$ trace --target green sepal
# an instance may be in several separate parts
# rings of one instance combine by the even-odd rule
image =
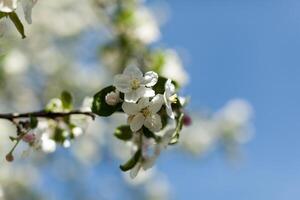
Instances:
[[[23,24],[22,23],[18,16],[15,12],[10,12],[12,13],[8,13],[8,15],[10,19],[14,24],[19,33],[21,34],[22,38],[22,39],[26,38]]]
[[[31,129],[35,129],[38,125],[38,121],[37,117],[31,116],[30,117],[30,127]]]
[[[120,164],[120,169],[125,172],[126,171],[127,171],[133,168],[138,162],[141,156],[141,150],[139,149],[130,160],[128,160],[125,164],[121,165]]]
[[[63,91],[61,94],[61,99],[64,110],[65,109],[71,110],[73,106],[73,98],[71,93],[67,91]]]

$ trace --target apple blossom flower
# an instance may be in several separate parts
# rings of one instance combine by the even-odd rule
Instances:
[[[151,97],[155,96],[155,91],[148,87],[150,87],[154,86],[157,82],[158,80],[158,74],[152,71],[147,72],[143,77],[143,74],[139,68],[135,66],[127,66],[124,71],[123,74],[119,74],[115,76],[114,81],[114,85],[117,89],[119,91],[124,93],[125,94],[124,98],[126,102],[136,103],[141,97]]]
[[[162,95],[157,95],[150,101],[149,102],[149,98],[141,98],[138,102],[137,104],[133,103],[124,102],[122,106],[124,112],[128,114],[129,115],[128,120],[130,127],[133,132],[135,132],[142,128],[143,125],[149,129],[151,131],[156,132],[160,130],[161,130],[162,126],[161,117],[157,113],[161,108],[163,103],[162,99]]]
[[[175,116],[173,112],[171,104],[175,102],[176,102],[177,95],[175,93],[175,88],[174,83],[173,85],[171,81],[169,78],[165,84],[165,91],[163,97],[164,95],[164,99],[166,107],[166,111],[169,117],[173,119],[175,118]]]
[[[3,12],[8,13],[12,12],[17,9],[17,6],[18,0],[0,0],[0,12]]]
[[[117,91],[113,92],[115,91],[113,91],[109,93],[105,96],[105,101],[108,105],[113,106],[114,106],[120,102],[121,100],[119,96],[119,92]]]

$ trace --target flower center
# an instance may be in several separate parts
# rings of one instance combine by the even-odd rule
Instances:
[[[143,109],[142,108],[141,112],[144,116],[145,117],[149,116],[151,113],[148,107],[147,107]]]
[[[134,90],[138,89],[140,86],[140,81],[137,79],[133,79],[131,82],[131,88]]]

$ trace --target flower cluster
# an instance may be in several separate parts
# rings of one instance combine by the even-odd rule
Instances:
[[[91,116],[86,115],[85,113],[90,113],[90,110],[92,99],[88,97],[84,99],[81,109],[75,112],[71,110],[73,106],[72,103],[72,95],[64,90],[60,98],[55,98],[50,100],[45,109],[45,110],[29,114],[29,119],[21,119],[13,118],[12,120],[17,129],[17,136],[10,136],[10,138],[15,144],[11,151],[7,154],[6,159],[8,161],[13,161],[13,152],[18,144],[21,142],[27,143],[29,148],[23,152],[23,156],[34,150],[39,150],[47,153],[51,153],[55,151],[58,144],[59,144],[66,148],[70,147],[71,141],[84,133]]]
[[[127,116],[127,124],[118,127],[115,132],[116,137],[132,144],[133,157],[126,163],[120,167],[124,171],[131,170],[130,174],[132,178],[136,177],[140,169],[146,170],[152,166],[162,150],[166,148],[169,144],[177,143],[183,123],[183,107],[176,93],[176,88],[173,82],[169,79],[159,77],[157,73],[150,71],[143,74],[139,68],[132,64],[124,69],[123,73],[119,74],[114,77],[114,84],[102,90],[94,96],[92,111],[100,116],[109,116],[115,112],[124,112]]]

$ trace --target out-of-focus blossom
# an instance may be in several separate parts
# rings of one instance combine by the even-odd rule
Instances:
[[[223,133],[224,140],[225,139],[233,141],[240,143],[243,143],[249,140],[251,136],[252,132],[250,124],[250,120],[252,119],[253,115],[253,110],[251,106],[247,101],[240,99],[235,99],[228,102],[223,109],[221,109],[217,114],[216,112],[215,118],[219,132]]]
[[[132,34],[133,36],[139,40],[147,44],[153,43],[153,42],[157,41],[160,37],[160,33],[158,25],[155,18],[153,17],[151,12],[147,9],[143,7],[142,7],[134,11],[134,25],[132,29],[131,28]]]
[[[180,86],[184,86],[188,83],[189,77],[182,64],[182,62],[176,52],[172,50],[167,50],[164,54],[164,63],[162,67],[161,68],[161,75],[171,79],[177,82]]]
[[[181,136],[181,142],[180,144],[187,150],[192,153],[196,155],[201,155],[205,153],[210,150],[214,145],[217,139],[215,123],[209,119],[193,117],[194,123],[190,126],[188,127],[184,127]]]
[[[251,120],[253,115],[253,111],[251,105],[247,101],[240,99],[236,99],[228,102],[225,106],[215,113],[210,117],[203,117],[201,118],[193,117],[194,122],[191,126],[183,128],[182,137],[182,144],[184,148],[191,152],[195,154],[202,154],[216,146],[220,143],[225,145],[225,149],[235,149],[236,146],[249,140],[252,134],[251,124]],[[233,151],[228,153],[234,153]]]
[[[8,74],[8,75],[12,75],[24,73],[27,69],[28,70],[29,63],[28,59],[24,53],[17,49],[12,51],[6,56],[5,57],[3,62],[3,66],[4,72]]]

